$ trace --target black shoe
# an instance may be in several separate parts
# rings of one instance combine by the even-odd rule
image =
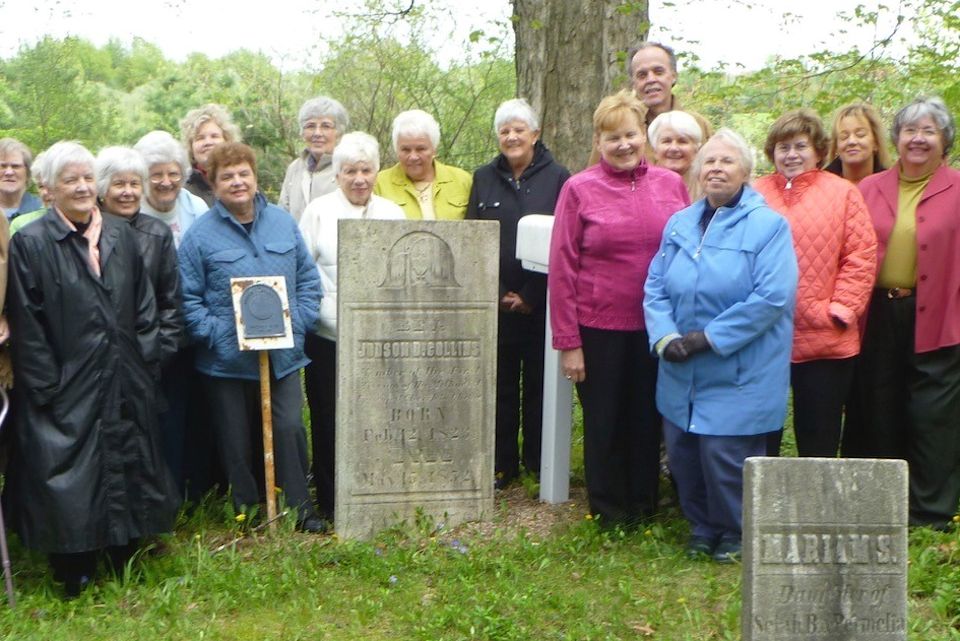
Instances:
[[[315,516],[310,516],[298,522],[296,529],[301,532],[309,534],[323,534],[329,531],[330,527],[330,523]]]
[[[686,546],[685,553],[688,558],[693,559],[704,558],[713,555],[716,545],[715,540],[704,536],[691,536]]]
[[[741,545],[740,541],[730,540],[721,540],[718,544],[713,552],[712,558],[715,562],[723,564],[731,564],[740,561],[741,557]]]
[[[77,577],[71,577],[67,579],[64,584],[65,590],[65,595],[67,599],[73,599],[79,597],[80,594],[92,584],[91,577],[84,575]]]

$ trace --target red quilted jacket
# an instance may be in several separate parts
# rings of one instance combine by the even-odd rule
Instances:
[[[790,223],[799,269],[792,362],[853,357],[860,351],[859,320],[866,310],[875,281],[877,242],[870,216],[862,196],[852,183],[822,170],[812,170],[789,181],[779,172],[756,180],[754,186],[772,208],[782,214]]]

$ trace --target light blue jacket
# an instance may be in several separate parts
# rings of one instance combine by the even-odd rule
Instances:
[[[665,228],[660,250],[652,261],[645,287],[644,313],[651,347],[668,335],[703,329],[712,348],[678,364],[660,360],[657,388],[657,407],[667,420],[693,433],[708,435],[754,435],[782,428],[785,417],[788,393],[795,296],[799,272],[787,221],[769,207],[758,193],[747,185],[736,207],[719,208],[702,236],[699,224],[707,201],[701,200],[673,215]]]
[[[318,272],[293,217],[281,208],[269,204],[259,192],[256,197],[254,222],[250,233],[227,211],[219,200],[187,229],[178,251],[183,291],[183,309],[188,333],[197,344],[196,368],[202,373],[217,377],[259,380],[258,356],[254,351],[241,352],[238,345],[230,283],[232,277],[257,276],[285,276],[295,343],[294,348],[269,351],[274,378],[282,378],[309,363],[303,351],[304,330],[318,322],[321,293]]]

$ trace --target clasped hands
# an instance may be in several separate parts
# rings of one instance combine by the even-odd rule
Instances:
[[[683,337],[672,340],[663,350],[662,357],[669,362],[684,362],[696,353],[708,350],[710,345],[703,330],[689,331]]]

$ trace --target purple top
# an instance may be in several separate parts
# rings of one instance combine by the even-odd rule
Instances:
[[[637,331],[645,328],[642,305],[649,264],[659,248],[664,227],[671,215],[689,205],[689,197],[681,177],[672,171],[648,165],[644,160],[632,171],[617,171],[601,159],[598,163],[571,177],[562,188],[556,207],[550,251],[548,280],[553,347],[559,351],[581,347],[579,325],[608,330]]]

